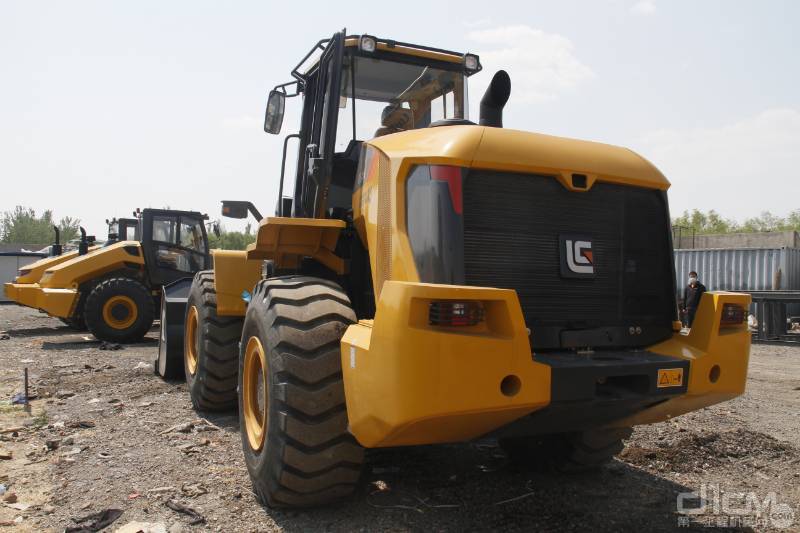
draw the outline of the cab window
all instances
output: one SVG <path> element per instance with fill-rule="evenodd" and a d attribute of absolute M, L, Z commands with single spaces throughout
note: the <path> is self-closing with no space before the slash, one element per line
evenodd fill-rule
<path fill-rule="evenodd" d="M 205 253 L 206 249 L 203 237 L 202 222 L 196 219 L 182 218 L 180 225 L 179 240 L 180 238 L 179 246 L 187 248 L 201 253 Z"/>
<path fill-rule="evenodd" d="M 176 244 L 176 222 L 175 218 L 163 216 L 153 216 L 152 240 L 162 242 L 173 244 Z"/>
<path fill-rule="evenodd" d="M 466 92 L 466 79 L 460 66 L 453 65 L 451 71 L 445 63 L 440 67 L 415 64 L 399 58 L 391 59 L 345 55 L 343 66 L 337 128 L 336 152 L 344 152 L 350 143 L 357 140 L 364 140 L 412 129 L 424 128 L 437 120 L 454 118 L 467 119 Z"/>
<path fill-rule="evenodd" d="M 136 226 L 125 226 L 125 235 L 123 236 L 124 240 L 138 240 L 136 236 Z"/>

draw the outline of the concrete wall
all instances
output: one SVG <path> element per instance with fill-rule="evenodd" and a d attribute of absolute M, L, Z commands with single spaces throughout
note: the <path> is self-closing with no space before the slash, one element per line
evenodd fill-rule
<path fill-rule="evenodd" d="M 692 235 L 675 236 L 674 249 L 712 249 L 721 248 L 728 249 L 751 248 L 800 248 L 800 235 L 794 231 L 780 232 L 740 233 L 723 234 Z"/>

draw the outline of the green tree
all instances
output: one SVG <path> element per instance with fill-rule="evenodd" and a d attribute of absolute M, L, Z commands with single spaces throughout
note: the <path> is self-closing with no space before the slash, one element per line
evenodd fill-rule
<path fill-rule="evenodd" d="M 725 219 L 714 210 L 712 210 L 707 213 L 694 209 L 692 212 L 686 211 L 680 216 L 673 220 L 673 225 L 685 227 L 693 229 L 698 234 L 723 233 L 728 233 L 738 231 L 739 227 L 735 221 Z"/>
<path fill-rule="evenodd" d="M 800 209 L 792 211 L 785 217 L 779 217 L 767 211 L 762 212 L 759 216 L 746 219 L 741 225 L 733 220 L 725 219 L 713 210 L 706 213 L 695 209 L 690 212 L 686 211 L 680 216 L 673 220 L 673 225 L 693 229 L 696 234 L 711 234 L 741 232 L 794 231 L 800 231 Z"/>
<path fill-rule="evenodd" d="M 800 230 L 800 209 L 792 212 L 785 218 L 779 217 L 774 215 L 768 211 L 762 212 L 759 216 L 751 218 L 745 220 L 742 227 L 744 231 L 752 232 Z"/>
<path fill-rule="evenodd" d="M 54 220 L 52 210 L 45 210 L 41 216 L 37 216 L 34 209 L 18 205 L 14 210 L 3 213 L 0 223 L 0 242 L 11 243 L 39 244 L 44 245 L 52 243 L 54 239 L 53 226 L 58 226 L 61 234 L 61 241 L 65 242 L 77 236 L 80 220 L 70 217 L 63 217 L 57 224 Z"/>
<path fill-rule="evenodd" d="M 220 229 L 220 236 L 215 235 L 213 231 L 209 231 L 209 249 L 244 250 L 247 246 L 255 241 L 256 236 L 252 231 L 252 225 L 248 223 L 244 232 L 232 231 L 228 231 L 217 221 L 213 224 L 218 224 Z"/>

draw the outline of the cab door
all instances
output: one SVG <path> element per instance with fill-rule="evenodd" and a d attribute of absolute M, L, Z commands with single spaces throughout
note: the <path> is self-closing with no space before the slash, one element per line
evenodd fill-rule
<path fill-rule="evenodd" d="M 345 35 L 343 31 L 335 34 L 328 42 L 315 70 L 307 75 L 306 85 L 304 89 L 304 104 L 302 128 L 300 133 L 301 143 L 304 148 L 302 166 L 298 167 L 297 185 L 295 189 L 295 216 L 324 218 L 327 196 L 331 178 L 338 119 L 339 98 L 341 90 L 342 68 Z"/>
<path fill-rule="evenodd" d="M 168 284 L 178 279 L 192 276 L 196 272 L 210 267 L 210 259 L 207 247 L 207 238 L 203 220 L 199 217 L 183 214 L 176 214 L 165 212 L 155 212 L 143 219 L 144 231 L 143 245 L 148 274 L 151 284 L 155 286 Z"/>

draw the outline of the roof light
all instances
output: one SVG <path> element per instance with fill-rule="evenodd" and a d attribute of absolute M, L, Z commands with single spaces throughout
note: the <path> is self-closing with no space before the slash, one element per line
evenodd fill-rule
<path fill-rule="evenodd" d="M 377 47 L 376 38 L 368 35 L 362 35 L 359 40 L 359 50 L 364 52 L 371 53 L 375 51 Z"/>
<path fill-rule="evenodd" d="M 478 56 L 473 54 L 466 54 L 464 57 L 464 65 L 467 71 L 476 71 L 480 70 L 480 65 Z"/>

